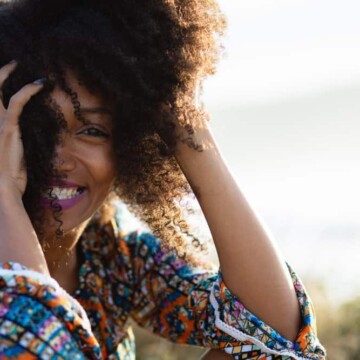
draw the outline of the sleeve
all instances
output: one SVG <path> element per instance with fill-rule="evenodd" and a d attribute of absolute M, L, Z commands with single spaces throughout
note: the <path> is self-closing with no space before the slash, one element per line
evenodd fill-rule
<path fill-rule="evenodd" d="M 287 340 L 244 307 L 239 300 L 229 290 L 222 279 L 221 270 L 214 272 L 190 266 L 180 259 L 173 253 L 162 251 L 159 241 L 150 234 L 146 233 L 132 233 L 127 239 L 131 254 L 134 290 L 133 304 L 131 315 L 138 324 L 170 340 L 178 343 L 195 345 L 220 349 L 231 355 L 236 359 L 275 359 L 320 360 L 325 359 L 325 352 L 316 336 L 315 315 L 310 301 L 302 284 L 293 271 L 289 268 L 301 310 L 302 320 L 302 327 L 294 343 Z"/>
<path fill-rule="evenodd" d="M 17 263 L 0 263 L 0 359 L 63 359 L 100 359 L 100 349 L 91 331 L 89 322 L 85 313 L 80 304 L 62 289 L 55 280 L 40 273 L 32 271 Z"/>

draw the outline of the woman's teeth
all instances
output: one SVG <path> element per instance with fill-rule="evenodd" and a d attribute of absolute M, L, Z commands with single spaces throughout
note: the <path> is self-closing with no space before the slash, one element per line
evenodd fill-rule
<path fill-rule="evenodd" d="M 47 195 L 49 198 L 53 198 L 55 197 L 59 200 L 65 200 L 73 198 L 78 195 L 83 191 L 80 187 L 76 188 L 66 188 L 54 187 L 50 189 Z"/>

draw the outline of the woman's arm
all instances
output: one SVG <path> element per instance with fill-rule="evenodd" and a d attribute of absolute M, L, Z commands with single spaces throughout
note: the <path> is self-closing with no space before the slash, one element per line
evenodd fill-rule
<path fill-rule="evenodd" d="M 115 228 L 112 234 L 109 226 L 104 227 L 105 232 L 96 230 L 96 233 L 109 234 L 110 238 L 116 234 L 116 251 L 115 262 L 112 266 L 111 287 L 117 291 L 116 299 L 122 299 L 119 304 L 122 310 L 129 313 L 134 320 L 141 326 L 172 341 L 182 344 L 189 344 L 220 350 L 229 354 L 235 359 L 252 359 L 273 356 L 277 358 L 311 359 L 318 360 L 325 358 L 324 350 L 316 337 L 315 319 L 311 303 L 296 274 L 290 271 L 300 308 L 303 325 L 294 343 L 286 339 L 248 310 L 238 298 L 227 287 L 220 272 L 205 270 L 201 264 L 194 266 L 179 258 L 172 252 L 164 251 L 161 247 L 161 240 L 148 233 L 131 233 L 125 236 Z M 99 269 L 94 272 L 107 274 Z M 103 266 L 107 267 L 107 260 Z"/>
<path fill-rule="evenodd" d="M 284 261 L 280 256 L 269 234 L 259 220 L 239 188 L 223 159 L 207 124 L 195 128 L 194 141 L 203 145 L 204 152 L 196 152 L 185 144 L 179 143 L 176 158 L 192 188 L 197 198 L 208 223 L 218 254 L 225 283 L 247 308 L 288 339 L 294 341 L 300 327 L 300 318 L 299 305 L 289 273 Z"/>
<path fill-rule="evenodd" d="M 23 148 L 19 126 L 19 117 L 24 107 L 33 95 L 39 92 L 43 88 L 41 83 L 33 83 L 25 86 L 12 97 L 6 110 L 3 104 L 1 91 L 3 84 L 12 71 L 16 68 L 16 63 L 10 63 L 0 69 L 0 262 L 4 262 L 11 261 L 18 262 L 32 269 L 48 275 L 49 273 L 44 255 L 33 227 L 23 205 L 22 198 L 26 186 L 27 178 L 26 170 L 23 161 Z"/>
<path fill-rule="evenodd" d="M 100 359 L 100 347 L 91 330 L 91 326 L 86 314 L 80 305 L 72 298 L 62 290 L 57 282 L 49 277 L 33 271 L 17 263 L 0 263 L 0 295 L 1 301 L 0 324 L 0 359 L 7 360 L 16 358 L 29 359 L 39 358 L 84 359 Z"/>
<path fill-rule="evenodd" d="M 0 263 L 10 261 L 19 263 L 31 269 L 49 276 L 49 273 L 45 258 L 36 234 L 21 200 L 9 192 L 6 187 L 0 186 Z"/>

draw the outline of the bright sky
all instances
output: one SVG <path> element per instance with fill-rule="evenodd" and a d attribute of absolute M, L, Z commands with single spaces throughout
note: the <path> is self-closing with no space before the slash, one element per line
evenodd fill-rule
<path fill-rule="evenodd" d="M 214 104 L 236 103 L 249 104 L 319 91 L 325 87 L 360 82 L 360 23 L 359 19 L 360 9 L 360 2 L 355 0 L 221 0 L 219 2 L 229 21 L 229 28 L 225 43 L 227 56 L 221 63 L 218 76 L 208 81 L 205 93 L 205 100 Z M 219 91 L 222 95 L 219 100 Z"/>
<path fill-rule="evenodd" d="M 220 147 L 236 178 L 253 205 L 270 227 L 285 257 L 304 278 L 324 279 L 333 299 L 358 295 L 360 286 L 360 268 L 357 264 L 360 244 L 360 0 L 218 0 L 229 20 L 228 34 L 225 40 L 226 56 L 221 62 L 218 73 L 205 84 L 203 99 L 212 116 L 212 126 Z"/>
<path fill-rule="evenodd" d="M 213 127 L 223 151 L 237 178 L 261 212 L 268 214 L 286 214 L 311 217 L 316 223 L 320 218 L 330 221 L 355 221 L 360 218 L 360 109 L 358 100 L 360 95 L 360 1 L 354 0 L 218 0 L 228 19 L 229 27 L 225 41 L 226 57 L 221 61 L 217 75 L 206 81 L 203 98 L 213 117 Z"/>

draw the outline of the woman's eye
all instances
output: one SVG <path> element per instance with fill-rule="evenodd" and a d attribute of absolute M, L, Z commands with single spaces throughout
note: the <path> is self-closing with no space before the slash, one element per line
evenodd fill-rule
<path fill-rule="evenodd" d="M 90 136 L 99 137 L 103 137 L 108 138 L 109 136 L 110 135 L 101 130 L 97 128 L 93 127 L 90 128 L 88 128 L 82 131 L 81 134 L 90 135 Z"/>

